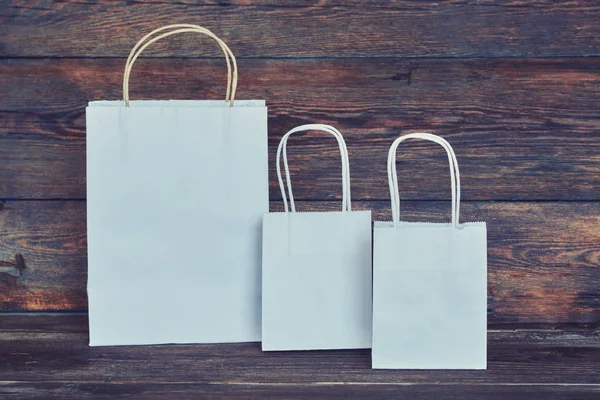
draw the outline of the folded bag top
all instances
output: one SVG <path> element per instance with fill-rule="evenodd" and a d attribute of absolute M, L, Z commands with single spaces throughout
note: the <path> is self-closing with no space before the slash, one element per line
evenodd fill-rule
<path fill-rule="evenodd" d="M 441 137 L 427 133 L 413 133 L 396 138 L 388 153 L 388 174 L 392 211 L 392 222 L 374 222 L 373 328 L 372 368 L 395 369 L 486 369 L 487 275 L 487 250 L 486 227 L 484 222 L 460 223 L 460 176 L 456 157 L 450 144 Z M 439 144 L 446 150 L 450 167 L 452 198 L 452 214 L 451 223 L 401 222 L 396 163 L 396 152 L 399 144 L 405 140 L 414 138 L 432 141 Z"/>
<path fill-rule="evenodd" d="M 311 124 L 297 127 L 286 133 L 280 141 L 277 153 L 277 174 L 284 204 L 284 213 L 266 213 L 263 218 L 262 323 L 262 350 L 299 350 L 369 348 L 371 343 L 372 296 L 371 261 L 371 211 L 351 211 L 350 174 L 347 148 L 341 133 L 329 125 Z M 287 142 L 290 135 L 307 130 L 320 130 L 334 136 L 340 150 L 342 162 L 342 212 L 296 212 L 287 158 Z M 283 156 L 289 202 L 281 172 L 280 161 Z"/>
<path fill-rule="evenodd" d="M 208 29 L 196 25 L 178 24 L 157 29 L 142 38 L 133 48 L 126 62 L 123 80 L 123 101 L 91 101 L 86 110 L 87 140 L 88 291 L 90 330 L 90 345 L 128 345 L 141 344 L 239 342 L 260 341 L 260 282 L 262 214 L 268 211 L 267 111 L 264 100 L 237 100 L 237 63 L 229 47 Z M 227 65 L 227 86 L 225 100 L 130 100 L 129 83 L 132 67 L 142 52 L 153 43 L 174 34 L 200 33 L 214 39 L 223 51 Z"/>

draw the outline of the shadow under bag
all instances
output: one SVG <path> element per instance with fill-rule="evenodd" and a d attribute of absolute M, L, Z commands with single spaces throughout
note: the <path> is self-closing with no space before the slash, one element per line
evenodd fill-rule
<path fill-rule="evenodd" d="M 487 270 L 487 250 L 486 227 L 485 222 L 459 223 L 460 205 L 460 177 L 456 157 L 450 144 L 440 136 L 424 133 L 414 133 L 397 138 L 389 150 L 388 159 L 388 172 L 392 209 L 392 222 L 374 222 L 373 334 L 372 363 L 373 369 L 486 369 Z M 450 165 L 452 194 L 452 223 L 410 223 L 400 221 L 400 201 L 398 189 L 396 166 L 396 149 L 401 142 L 413 138 L 430 140 L 443 146 L 447 153 Z"/>
<path fill-rule="evenodd" d="M 277 151 L 277 173 L 286 212 L 264 214 L 263 222 L 262 315 L 262 350 L 300 350 L 369 348 L 371 343 L 372 294 L 371 265 L 371 211 L 351 211 L 349 160 L 345 143 L 339 131 L 329 125 L 300 125 L 283 136 Z M 342 158 L 343 199 L 341 212 L 296 212 L 292 191 L 286 151 L 288 137 L 293 133 L 308 130 L 321 130 L 334 136 L 338 143 Z M 290 203 L 289 209 L 279 163 L 282 152 L 283 157 Z"/>
<path fill-rule="evenodd" d="M 241 342 L 260 340 L 260 278 L 261 220 L 268 207 L 267 111 L 264 100 L 236 101 L 237 69 L 235 58 L 227 46 L 208 29 L 192 25 L 173 25 L 158 29 L 145 36 L 133 49 L 126 64 L 124 80 L 124 101 L 92 101 L 87 108 L 87 170 L 88 282 L 90 346 L 139 344 Z M 226 101 L 129 101 L 129 75 L 134 62 L 147 46 L 164 37 L 185 32 L 201 33 L 215 39 L 225 53 L 228 67 L 228 83 Z"/>

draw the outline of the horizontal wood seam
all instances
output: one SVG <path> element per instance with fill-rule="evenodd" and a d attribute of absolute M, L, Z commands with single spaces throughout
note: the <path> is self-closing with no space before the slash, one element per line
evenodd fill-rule
<path fill-rule="evenodd" d="M 547 60 L 580 59 L 580 58 L 591 59 L 600 58 L 600 53 L 594 54 L 583 53 L 580 55 L 571 55 L 532 56 L 519 55 L 477 56 L 409 56 L 387 55 L 349 56 L 267 56 L 240 56 L 236 55 L 236 60 L 253 60 L 302 61 L 313 60 L 317 61 L 338 60 L 357 60 L 362 59 L 385 60 L 412 60 L 416 61 L 425 60 L 461 60 L 465 61 L 474 60 Z M 0 56 L 0 60 L 75 60 L 83 59 L 88 60 L 122 59 L 124 62 L 127 58 L 127 54 L 122 56 Z M 143 59 L 186 60 L 222 60 L 224 57 L 212 56 L 155 56 L 149 54 L 138 58 Z"/>
<path fill-rule="evenodd" d="M 439 383 L 441 382 L 353 382 L 349 381 L 345 382 L 312 382 L 308 383 L 286 382 L 275 382 L 271 383 L 259 382 L 243 382 L 223 381 L 207 382 L 199 383 L 196 381 L 170 381 L 166 382 L 151 382 L 157 384 L 166 386 L 171 385 L 175 386 L 180 385 L 197 385 L 201 386 L 205 385 L 228 386 L 226 385 L 245 386 L 282 387 L 312 387 L 335 386 L 345 386 L 349 385 L 356 386 L 429 386 L 433 385 L 438 386 L 513 386 L 517 387 L 538 386 L 556 387 L 558 386 L 587 387 L 600 387 L 600 383 L 542 383 L 538 382 L 512 383 L 449 382 Z M 0 386 L 14 384 L 28 384 L 32 383 L 41 384 L 48 383 L 61 384 L 82 383 L 81 380 L 0 380 Z M 118 380 L 110 379 L 111 385 L 142 384 L 151 383 L 147 381 L 129 380 Z M 85 380 L 85 384 L 105 384 L 106 380 Z"/>
<path fill-rule="evenodd" d="M 519 199 L 515 200 L 498 198 L 500 199 L 485 199 L 481 200 L 473 199 L 461 199 L 461 203 L 512 203 L 516 204 L 521 203 L 530 203 L 534 204 L 539 203 L 596 203 L 600 202 L 600 198 L 596 199 L 537 199 L 533 200 L 527 199 Z M 62 202 L 86 202 L 87 198 L 16 198 L 0 198 L 0 202 Z M 308 203 L 315 202 L 338 203 L 342 199 L 318 198 L 303 198 L 294 196 L 294 200 Z M 419 198 L 413 198 L 411 199 L 400 199 L 404 202 L 432 202 L 449 203 L 451 199 Z M 365 199 L 356 197 L 351 199 L 354 202 L 390 202 L 389 198 L 386 199 L 372 198 Z M 281 202 L 282 198 L 269 199 L 271 203 Z"/>

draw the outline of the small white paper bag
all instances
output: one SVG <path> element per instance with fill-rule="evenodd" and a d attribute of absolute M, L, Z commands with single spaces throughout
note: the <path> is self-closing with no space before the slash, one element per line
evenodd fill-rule
<path fill-rule="evenodd" d="M 91 346 L 178 343 L 243 342 L 260 340 L 260 278 L 262 214 L 268 209 L 267 111 L 263 100 L 234 101 L 237 77 L 235 59 L 228 47 L 208 30 L 192 25 L 175 25 L 159 29 L 144 37 L 132 51 L 127 63 L 124 81 L 124 101 L 91 101 L 87 109 L 87 189 L 89 322 Z M 160 38 L 183 32 L 203 33 L 215 39 L 225 52 L 229 69 L 226 101 L 129 101 L 128 82 L 132 65 L 145 47 Z M 161 31 L 168 31 L 150 40 L 151 36 Z"/>
<path fill-rule="evenodd" d="M 339 131 L 329 125 L 300 125 L 283 136 L 277 152 L 277 172 L 286 212 L 264 214 L 263 222 L 262 319 L 262 350 L 300 350 L 369 348 L 371 344 L 372 288 L 371 211 L 351 211 L 350 178 L 348 155 L 345 143 Z M 341 212 L 296 212 L 287 161 L 286 148 L 288 137 L 293 133 L 308 130 L 321 130 L 334 136 L 337 140 L 342 157 L 343 204 Z M 291 213 L 288 206 L 279 163 L 282 151 L 290 202 Z"/>
<path fill-rule="evenodd" d="M 390 148 L 388 158 L 388 175 L 392 207 L 392 222 L 374 222 L 374 283 L 372 368 L 377 369 L 486 369 L 487 259 L 486 226 L 484 222 L 459 223 L 460 201 L 460 177 L 457 161 L 452 148 L 447 141 L 438 136 L 424 133 L 416 133 L 399 137 Z M 401 221 L 396 166 L 396 149 L 401 142 L 413 138 L 420 138 L 441 144 L 447 152 L 450 165 L 452 193 L 452 223 L 410 223 Z"/>

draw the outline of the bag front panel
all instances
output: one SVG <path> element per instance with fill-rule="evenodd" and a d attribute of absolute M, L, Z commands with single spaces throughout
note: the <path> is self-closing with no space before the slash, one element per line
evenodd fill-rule
<path fill-rule="evenodd" d="M 369 348 L 371 341 L 371 296 L 371 212 L 361 212 L 329 213 L 277 213 L 265 214 L 263 224 L 263 350 L 292 350 L 358 348 Z"/>
<path fill-rule="evenodd" d="M 268 210 L 266 108 L 126 108 L 92 107 L 87 109 L 87 163 L 90 330 L 92 344 L 124 344 L 249 341 L 260 340 L 260 245 L 262 213 Z"/>
<path fill-rule="evenodd" d="M 458 229 L 451 226 L 441 226 L 433 224 L 402 224 L 396 228 L 379 225 L 375 227 L 374 252 L 374 279 L 373 368 L 446 369 L 480 369 L 486 367 L 487 273 L 487 252 L 485 224 L 465 225 Z"/>

